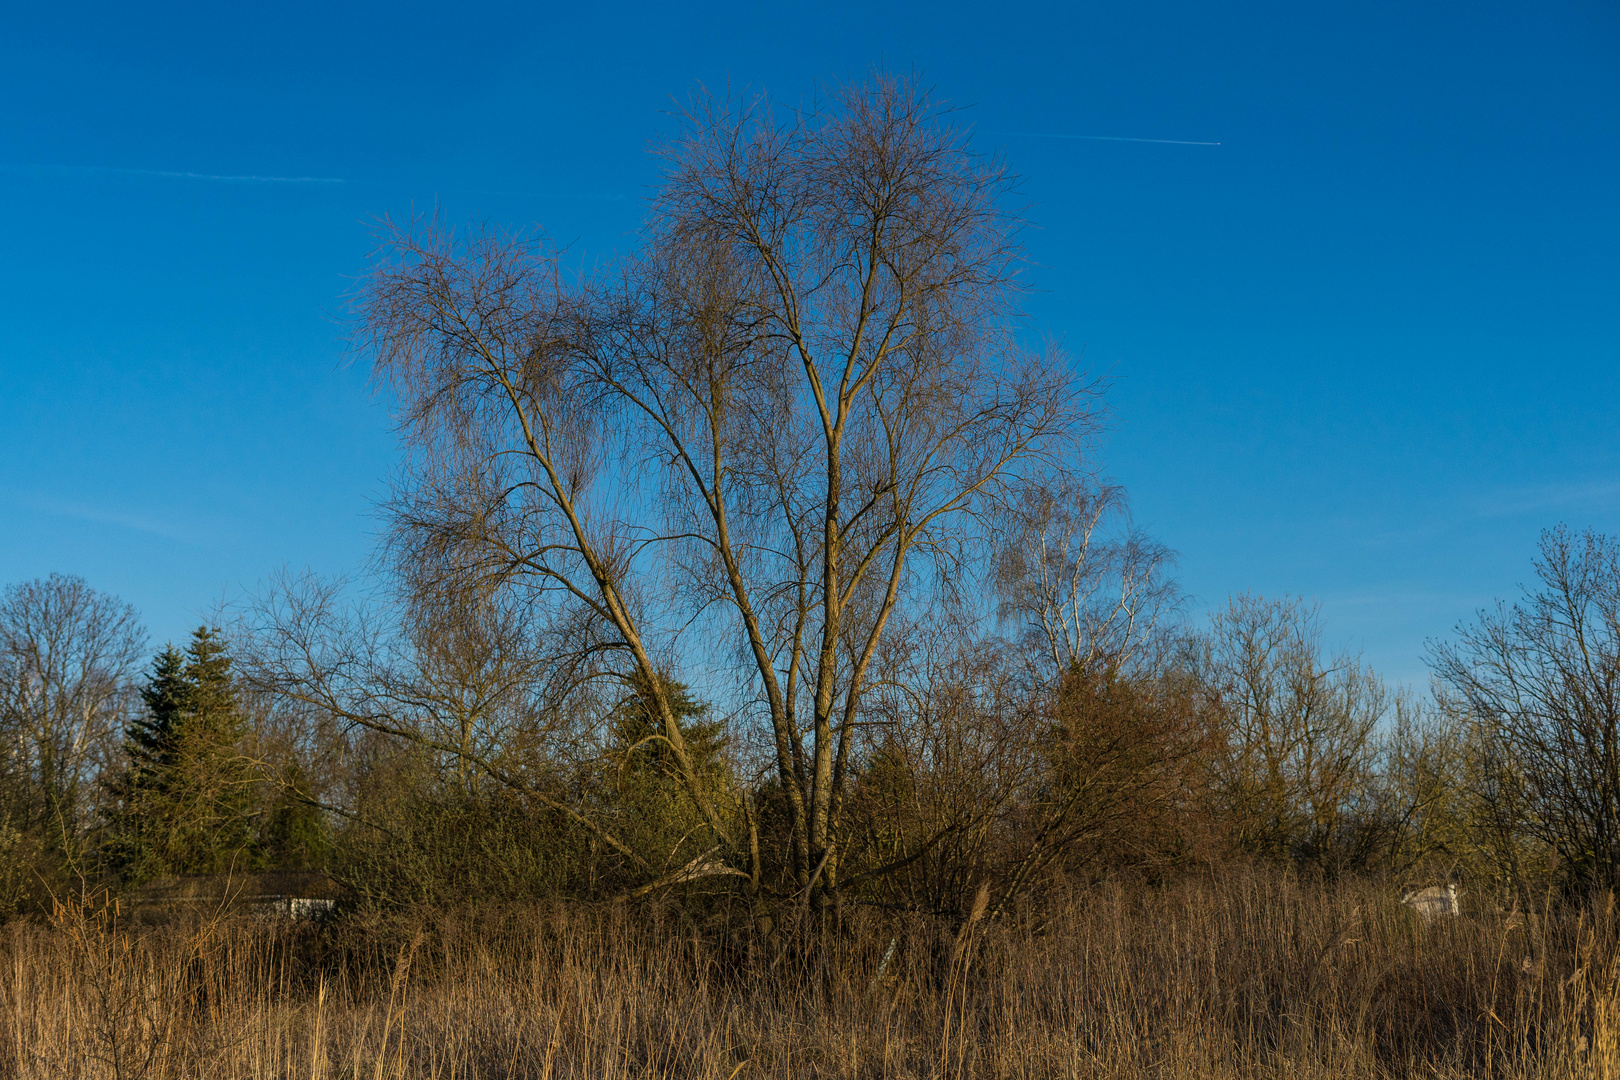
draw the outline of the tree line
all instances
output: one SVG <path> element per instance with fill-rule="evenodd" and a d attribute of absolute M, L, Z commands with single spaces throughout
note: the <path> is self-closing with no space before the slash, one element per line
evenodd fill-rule
<path fill-rule="evenodd" d="M 1327 651 L 1315 609 L 1299 600 L 1236 596 L 1199 626 L 1185 618 L 1170 551 L 1131 526 L 1123 493 L 1101 479 L 1096 459 L 1104 392 L 1053 345 L 1028 345 L 1015 178 L 998 159 L 975 154 L 948 110 L 906 81 L 881 76 L 831 92 L 814 111 L 699 95 L 661 151 L 665 176 L 634 251 L 604 268 L 572 269 L 542 235 L 455 230 L 434 219 L 384 225 L 373 270 L 352 300 L 355 343 L 396 405 L 403 459 L 386 502 L 376 588 L 284 575 L 223 621 L 149 661 L 135 612 L 73 577 L 13 584 L 1 600 L 0 902 L 21 911 L 70 879 L 138 886 L 170 875 L 304 869 L 329 875 L 355 904 L 381 907 L 534 898 L 724 897 L 770 928 L 799 924 L 851 903 L 959 915 L 980 893 L 992 915 L 1098 873 L 1192 873 L 1232 859 L 1268 860 L 1325 874 L 1462 872 L 1518 889 L 1542 876 L 1579 888 L 1614 884 L 1620 768 L 1615 722 L 1620 564 L 1612 538 L 1555 530 L 1542 539 L 1536 587 L 1431 648 L 1436 689 L 1425 698 L 1387 685 L 1356 656 Z"/>
<path fill-rule="evenodd" d="M 356 904 L 384 909 L 559 897 L 595 900 L 673 893 L 747 900 L 765 921 L 804 918 L 813 896 L 796 875 L 794 821 L 762 724 L 701 698 L 667 670 L 558 686 L 552 660 L 516 638 L 512 613 L 418 623 L 406 603 L 341 611 L 335 584 L 285 580 L 226 633 L 200 626 L 183 652 L 169 645 L 142 665 L 144 637 L 132 610 L 77 578 L 54 575 L 0 592 L 0 735 L 0 905 L 12 916 L 91 883 L 127 890 L 181 875 L 324 874 Z M 1298 600 L 1236 596 L 1199 627 L 1162 615 L 1130 648 L 1090 659 L 1064 654 L 1037 621 L 967 637 L 959 620 L 908 629 L 861 712 L 835 827 L 843 874 L 824 899 L 951 915 L 986 882 L 1000 908 L 1108 873 L 1163 878 L 1253 859 L 1325 875 L 1459 876 L 1511 895 L 1550 884 L 1580 890 L 1617 883 L 1614 677 L 1620 669 L 1620 541 L 1559 529 L 1543 535 L 1535 590 L 1486 612 L 1429 653 L 1437 677 L 1427 698 L 1391 688 L 1354 656 L 1325 652 L 1315 609 Z M 1107 564 L 1119 546 L 1096 544 L 1079 556 Z M 685 762 L 662 734 L 678 724 Z"/>

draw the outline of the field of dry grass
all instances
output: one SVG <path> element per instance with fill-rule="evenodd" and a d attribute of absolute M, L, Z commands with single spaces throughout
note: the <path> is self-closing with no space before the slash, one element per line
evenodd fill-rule
<path fill-rule="evenodd" d="M 760 940 L 695 923 L 672 909 L 558 909 L 473 913 L 409 923 L 300 927 L 235 915 L 130 929 L 107 907 L 64 908 L 51 925 L 15 923 L 0 932 L 0 1075 L 28 1078 L 433 1078 L 1062 1077 L 1620 1077 L 1620 1021 L 1615 914 L 1611 900 L 1526 919 L 1482 912 L 1425 925 L 1375 884 L 1323 886 L 1249 875 L 1156 888 L 1101 886 L 1054 904 L 1042 917 L 952 928 L 861 913 L 822 940 Z"/>

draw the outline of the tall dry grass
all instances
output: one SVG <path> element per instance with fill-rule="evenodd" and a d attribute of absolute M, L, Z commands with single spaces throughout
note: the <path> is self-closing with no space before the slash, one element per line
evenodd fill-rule
<path fill-rule="evenodd" d="M 1012 921 L 971 920 L 962 928 L 854 914 L 839 931 L 808 942 L 758 941 L 696 924 L 671 908 L 472 912 L 386 925 L 335 924 L 319 929 L 227 916 L 132 929 L 113 906 L 64 907 L 51 925 L 11 925 L 0 936 L 0 1071 L 19 1078 L 250 1077 L 254 1078 L 757 1077 L 1620 1077 L 1620 1005 L 1614 904 L 1556 906 L 1543 918 L 1480 914 L 1424 925 L 1383 887 L 1363 882 L 1328 886 L 1246 874 L 1154 888 L 1098 887 Z"/>

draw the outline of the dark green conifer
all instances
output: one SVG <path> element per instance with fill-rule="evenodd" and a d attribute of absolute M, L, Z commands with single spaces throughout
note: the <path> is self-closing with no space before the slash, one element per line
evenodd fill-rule
<path fill-rule="evenodd" d="M 638 673 L 628 678 L 628 694 L 620 701 L 612 716 L 604 795 L 611 811 L 619 817 L 619 836 L 656 866 L 680 856 L 685 840 L 703 825 L 691 802 L 668 742 L 660 709 L 649 681 Z M 697 783 L 713 792 L 725 785 L 725 721 L 709 719 L 709 706 L 693 697 L 687 686 L 659 673 L 656 677 L 679 726 Z"/>
<path fill-rule="evenodd" d="M 170 646 L 154 660 L 152 675 L 142 695 L 147 713 L 126 731 L 125 767 L 109 787 L 113 800 L 104 851 L 111 868 L 128 880 L 143 880 L 163 874 L 220 872 L 231 868 L 246 869 L 254 859 L 253 833 L 259 786 L 253 767 L 238 750 L 246 725 L 238 706 L 226 644 L 218 633 L 203 626 L 196 631 L 184 655 Z"/>
<path fill-rule="evenodd" d="M 156 776 L 173 767 L 175 762 L 172 734 L 183 722 L 182 717 L 191 698 L 191 687 L 186 672 L 186 659 L 180 651 L 170 645 L 154 660 L 152 676 L 141 692 L 147 715 L 138 718 L 126 732 L 126 753 L 131 770 L 131 779 L 140 784 L 150 784 Z"/>
<path fill-rule="evenodd" d="M 307 871 L 321 869 L 329 859 L 331 842 L 325 816 L 310 796 L 308 778 L 297 761 L 290 761 L 281 772 L 277 795 L 266 810 L 259 844 L 261 860 L 268 870 Z"/>
<path fill-rule="evenodd" d="M 656 736 L 664 733 L 656 699 L 645 677 L 638 671 L 629 677 L 629 693 L 616 710 L 613 735 L 619 746 L 622 767 L 626 772 L 639 773 L 650 770 L 674 776 L 675 768 L 669 744 Z M 655 676 L 666 695 L 682 734 L 694 771 L 700 779 L 706 779 L 720 766 L 720 755 L 725 741 L 723 720 L 706 720 L 710 706 L 693 698 L 687 685 L 660 674 Z"/>

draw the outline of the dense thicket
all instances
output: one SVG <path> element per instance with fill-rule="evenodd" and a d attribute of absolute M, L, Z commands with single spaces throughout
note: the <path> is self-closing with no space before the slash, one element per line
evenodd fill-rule
<path fill-rule="evenodd" d="M 1168 622 L 1126 662 L 1051 664 L 1048 640 L 916 626 L 885 659 L 883 682 L 858 717 L 837 837 L 846 871 L 835 902 L 959 917 L 986 882 L 992 916 L 1082 882 L 1126 872 L 1160 880 L 1253 860 L 1327 875 L 1449 876 L 1510 906 L 1548 885 L 1613 887 L 1604 822 L 1614 813 L 1603 708 L 1620 652 L 1606 600 L 1620 584 L 1612 539 L 1555 532 L 1544 538 L 1538 592 L 1482 615 L 1434 653 L 1441 676 L 1431 701 L 1392 691 L 1352 657 L 1324 653 L 1314 610 L 1296 601 L 1237 597 L 1200 627 Z M 304 699 L 243 683 L 220 631 L 200 628 L 184 653 L 167 647 L 138 684 L 130 670 L 98 699 L 110 703 L 71 808 L 45 819 L 53 772 L 25 767 L 45 692 L 8 697 L 0 870 L 8 912 L 36 908 L 73 887 L 102 881 L 126 889 L 190 877 L 302 872 L 368 909 L 667 895 L 700 909 L 741 904 L 763 930 L 798 925 L 811 911 L 792 871 L 792 809 L 745 725 L 662 670 L 654 678 L 684 736 L 687 767 L 742 840 L 735 849 L 703 842 L 707 824 L 665 739 L 651 687 L 629 677 L 572 716 L 542 713 L 546 667 L 525 662 L 499 693 L 470 693 L 469 673 L 508 669 L 491 657 L 463 666 L 460 694 L 430 664 L 449 647 L 416 645 L 420 667 L 351 668 L 352 690 L 397 710 L 342 724 Z M 28 687 L 26 660 L 41 651 L 12 646 L 10 673 Z M 536 731 L 571 733 L 567 755 L 551 753 Z M 263 679 L 262 657 L 243 628 L 247 672 Z M 92 595 L 93 606 L 121 620 L 125 608 Z M 508 647 L 512 639 L 492 634 L 480 648 Z M 88 587 L 56 578 L 83 601 Z"/>

